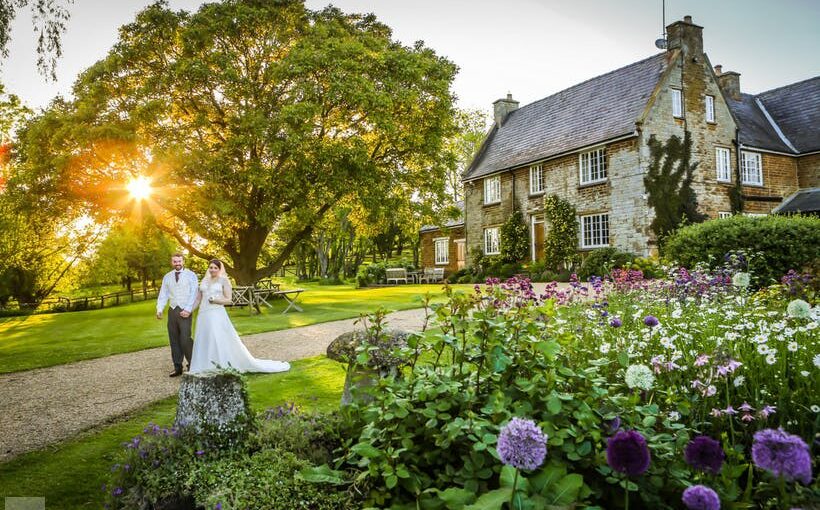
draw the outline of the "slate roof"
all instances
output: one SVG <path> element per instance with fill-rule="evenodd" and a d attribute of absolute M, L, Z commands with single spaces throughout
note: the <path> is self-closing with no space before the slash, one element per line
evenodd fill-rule
<path fill-rule="evenodd" d="M 739 139 L 742 144 L 753 147 L 787 153 L 793 153 L 792 149 L 784 143 L 755 101 L 755 96 L 748 94 L 741 94 L 741 100 L 737 101 L 727 96 L 727 104 L 737 120 L 739 131 Z"/>
<path fill-rule="evenodd" d="M 451 219 L 445 222 L 443 226 L 429 225 L 421 226 L 420 233 L 432 231 L 439 230 L 443 228 L 450 228 L 458 226 L 464 225 L 464 214 L 465 206 L 463 201 L 458 201 L 455 205 L 461 212 L 459 217 L 455 219 Z"/>
<path fill-rule="evenodd" d="M 761 93 L 757 96 L 791 144 L 801 153 L 812 152 L 820 150 L 820 75 L 813 78 Z"/>
<path fill-rule="evenodd" d="M 493 127 L 481 151 L 465 174 L 464 179 L 470 180 L 615 138 L 635 133 L 635 125 L 667 65 L 667 51 L 591 79 L 518 109 L 509 114 L 500 128 Z"/>
<path fill-rule="evenodd" d="M 820 188 L 810 188 L 801 190 L 789 197 L 779 206 L 773 210 L 773 213 L 782 214 L 807 213 L 816 213 L 820 212 Z"/>

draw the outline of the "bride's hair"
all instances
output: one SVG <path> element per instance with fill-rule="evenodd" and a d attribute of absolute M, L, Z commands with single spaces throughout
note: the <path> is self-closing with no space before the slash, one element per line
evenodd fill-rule
<path fill-rule="evenodd" d="M 209 261 L 209 268 L 211 266 L 210 265 L 214 265 L 218 267 L 219 271 L 217 277 L 222 277 L 226 276 L 226 272 L 224 266 L 224 264 L 218 259 L 213 259 Z"/>

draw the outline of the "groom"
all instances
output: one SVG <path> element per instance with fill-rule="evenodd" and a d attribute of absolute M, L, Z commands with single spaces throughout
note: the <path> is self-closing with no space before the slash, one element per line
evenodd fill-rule
<path fill-rule="evenodd" d="M 170 302 L 167 325 L 174 370 L 169 377 L 179 377 L 183 373 L 182 362 L 184 357 L 190 367 L 193 344 L 191 336 L 192 324 L 192 312 L 198 289 L 198 279 L 195 273 L 184 268 L 184 259 L 182 254 L 176 253 L 171 258 L 172 270 L 163 277 L 161 288 L 157 300 L 157 319 L 161 319 L 166 303 Z"/>

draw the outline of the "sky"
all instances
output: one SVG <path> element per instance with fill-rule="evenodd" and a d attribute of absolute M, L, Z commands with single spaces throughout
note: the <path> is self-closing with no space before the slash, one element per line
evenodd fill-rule
<path fill-rule="evenodd" d="M 453 86 L 460 107 L 490 111 L 492 102 L 510 93 L 524 105 L 588 79 L 658 53 L 653 43 L 662 33 L 662 0 L 336 0 L 332 3 L 346 12 L 371 12 L 393 29 L 394 38 L 408 45 L 419 40 L 458 65 L 460 70 Z M 666 0 L 666 24 L 691 14 L 693 22 L 704 27 L 704 47 L 712 64 L 741 73 L 741 90 L 756 93 L 820 75 L 820 0 Z M 14 22 L 9 58 L 0 61 L 0 82 L 32 108 L 44 107 L 57 95 L 69 96 L 76 75 L 104 56 L 117 39 L 117 28 L 133 19 L 134 14 L 149 4 L 150 0 L 74 0 L 64 42 L 64 53 L 58 64 L 56 81 L 51 82 L 36 72 L 35 42 L 29 11 L 22 11 Z M 194 10 L 204 2 L 194 0 L 169 0 L 172 9 Z M 328 0 L 305 0 L 308 8 L 319 9 L 329 4 Z"/>

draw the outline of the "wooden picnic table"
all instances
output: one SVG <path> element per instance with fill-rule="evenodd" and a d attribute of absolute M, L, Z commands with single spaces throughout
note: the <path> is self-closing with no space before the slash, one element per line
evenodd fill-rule
<path fill-rule="evenodd" d="M 233 301 L 230 306 L 248 306 L 251 313 L 255 310 L 260 313 L 260 305 L 264 305 L 271 309 L 273 307 L 269 300 L 277 297 L 281 297 L 287 302 L 287 306 L 282 313 L 284 314 L 293 309 L 302 312 L 303 310 L 296 302 L 299 296 L 305 290 L 300 288 L 296 289 L 280 290 L 280 285 L 268 279 L 258 281 L 255 286 L 238 286 L 233 288 Z"/>

